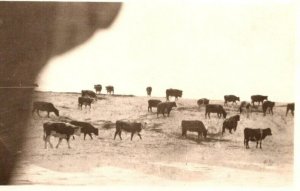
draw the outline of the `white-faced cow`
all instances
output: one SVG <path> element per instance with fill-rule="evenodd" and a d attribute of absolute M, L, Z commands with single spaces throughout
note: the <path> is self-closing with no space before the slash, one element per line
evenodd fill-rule
<path fill-rule="evenodd" d="M 151 86 L 150 86 L 146 88 L 147 95 L 150 96 L 151 96 L 152 88 Z"/>
<path fill-rule="evenodd" d="M 97 95 L 97 93 L 100 94 L 102 89 L 102 85 L 98 84 L 96 85 L 94 85 L 94 88 Z"/>
<path fill-rule="evenodd" d="M 176 97 L 175 98 L 175 100 L 178 100 L 178 97 L 182 97 L 183 90 L 182 92 L 182 90 L 174 89 L 167 89 L 166 92 L 166 98 L 168 101 L 170 96 Z"/>
<path fill-rule="evenodd" d="M 157 107 L 157 118 L 160 113 L 163 114 L 164 117 L 166 116 L 164 114 L 167 113 L 168 118 L 170 114 L 170 110 L 171 111 L 173 107 L 177 107 L 176 102 L 162 102 L 158 104 Z"/>
<path fill-rule="evenodd" d="M 197 99 L 197 104 L 200 108 L 201 105 L 205 105 L 209 104 L 209 100 L 205 98 L 203 98 L 198 100 Z"/>
<path fill-rule="evenodd" d="M 204 125 L 202 121 L 196 120 L 182 120 L 181 124 L 182 130 L 182 136 L 185 136 L 186 138 L 187 131 L 196 132 L 198 133 L 198 139 L 200 139 L 200 135 L 202 135 L 205 139 L 207 135 L 207 130 Z"/>
<path fill-rule="evenodd" d="M 258 106 L 261 102 L 262 104 L 264 100 L 268 100 L 268 96 L 258 95 L 252 95 L 251 98 L 252 104 L 254 107 L 254 103 L 257 102 L 258 102 Z"/>
<path fill-rule="evenodd" d="M 107 94 L 114 94 L 114 87 L 112 86 L 106 86 Z"/>
<path fill-rule="evenodd" d="M 228 129 L 230 134 L 231 132 L 232 134 L 232 130 L 236 131 L 238 123 L 239 120 L 240 122 L 240 115 L 236 115 L 234 116 L 233 116 L 229 118 L 224 120 L 222 130 L 222 136 L 224 133 L 226 128 L 227 129 Z"/>
<path fill-rule="evenodd" d="M 94 100 L 94 99 L 87 97 L 79 97 L 78 100 L 78 106 L 81 110 L 82 109 L 82 105 L 85 105 L 85 109 L 87 105 L 88 106 L 89 106 L 90 109 L 91 107 L 91 105 Z"/>
<path fill-rule="evenodd" d="M 146 126 L 146 123 L 134 122 L 130 122 L 119 120 L 117 120 L 116 123 L 116 131 L 114 137 L 114 141 L 116 137 L 118 134 L 120 138 L 122 141 L 121 132 L 123 131 L 132 133 L 131 134 L 131 142 L 135 132 L 142 140 L 140 133 L 142 129 L 142 128 Z"/>
<path fill-rule="evenodd" d="M 287 103 L 286 113 L 286 117 L 290 109 L 291 111 L 292 116 L 294 116 L 295 104 L 296 103 L 289 103 L 288 105 Z"/>
<path fill-rule="evenodd" d="M 157 105 L 163 101 L 156 99 L 151 99 L 149 100 L 148 101 L 148 112 L 151 111 L 152 113 L 152 107 L 158 108 L 157 107 Z"/>
<path fill-rule="evenodd" d="M 224 105 L 227 105 L 227 102 L 231 102 L 237 104 L 236 101 L 240 101 L 240 98 L 234 95 L 225 95 L 224 98 Z"/>
<path fill-rule="evenodd" d="M 33 103 L 33 107 L 32 114 L 36 111 L 38 112 L 36 113 L 40 116 L 39 110 L 40 111 L 47 111 L 47 117 L 49 117 L 49 113 L 52 112 L 54 112 L 56 116 L 59 116 L 59 110 L 55 108 L 53 104 L 49 102 L 39 101 L 37 101 Z"/>
<path fill-rule="evenodd" d="M 265 137 L 269 135 L 270 137 L 272 134 L 271 130 L 270 128 L 262 129 L 257 129 L 245 128 L 244 131 L 244 144 L 248 150 L 249 146 L 249 141 L 256 141 L 256 148 L 258 148 L 258 144 L 260 143 L 260 148 L 262 148 L 261 145 L 263 139 L 265 139 Z"/>
<path fill-rule="evenodd" d="M 227 114 L 222 105 L 216 104 L 210 104 L 206 105 L 206 106 L 205 118 L 206 118 L 208 114 L 209 119 L 210 117 L 210 113 L 217 113 L 217 114 L 219 118 L 220 118 L 222 114 L 225 119 Z"/>
<path fill-rule="evenodd" d="M 269 113 L 273 115 L 273 107 L 275 106 L 275 102 L 269 101 L 264 101 L 262 105 L 262 109 L 263 109 L 264 116 L 265 116 L 268 109 Z"/>
<path fill-rule="evenodd" d="M 80 132 L 84 134 L 84 141 L 87 134 L 89 135 L 91 139 L 93 139 L 92 134 L 92 133 L 97 136 L 99 135 L 99 130 L 89 123 L 80 121 L 71 121 L 70 124 L 80 127 L 81 128 Z"/>

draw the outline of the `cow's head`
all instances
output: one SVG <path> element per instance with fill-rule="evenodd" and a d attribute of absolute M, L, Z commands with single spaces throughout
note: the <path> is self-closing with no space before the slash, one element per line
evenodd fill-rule
<path fill-rule="evenodd" d="M 57 117 L 58 115 L 59 117 L 59 110 L 58 109 L 54 109 L 54 111 L 53 111 Z"/>
<path fill-rule="evenodd" d="M 240 101 L 240 97 L 237 97 L 237 101 Z"/>
<path fill-rule="evenodd" d="M 93 132 L 97 137 L 99 134 L 99 129 L 98 128 L 94 128 Z"/>
<path fill-rule="evenodd" d="M 265 129 L 264 128 L 264 133 L 266 136 L 269 135 L 271 136 L 272 134 L 271 129 L 269 128 Z"/>
<path fill-rule="evenodd" d="M 235 117 L 236 121 L 240 121 L 240 115 L 236 115 Z"/>
<path fill-rule="evenodd" d="M 268 100 L 268 96 L 264 96 L 264 99 Z"/>
<path fill-rule="evenodd" d="M 203 130 L 203 137 L 206 138 L 207 136 L 207 129 Z"/>
<path fill-rule="evenodd" d="M 177 107 L 177 106 L 176 102 L 171 102 L 171 107 Z"/>

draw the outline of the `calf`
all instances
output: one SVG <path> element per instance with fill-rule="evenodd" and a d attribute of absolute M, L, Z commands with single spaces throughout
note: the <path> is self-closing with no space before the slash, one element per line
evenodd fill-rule
<path fill-rule="evenodd" d="M 264 115 L 265 116 L 266 115 L 266 111 L 269 110 L 269 114 L 270 112 L 273 116 L 273 107 L 275 106 L 275 102 L 269 101 L 264 101 L 262 107 Z"/>
<path fill-rule="evenodd" d="M 290 109 L 291 111 L 292 116 L 294 116 L 295 104 L 296 103 L 289 103 L 288 105 L 287 103 L 286 115 L 286 117 L 289 111 Z"/>
<path fill-rule="evenodd" d="M 32 114 L 36 111 L 37 111 L 37 113 L 40 117 L 39 111 L 47 111 L 47 117 L 49 117 L 49 113 L 52 112 L 54 112 L 56 116 L 59 116 L 59 110 L 56 109 L 53 104 L 49 102 L 37 101 L 33 103 L 33 107 Z"/>
<path fill-rule="evenodd" d="M 107 94 L 114 94 L 114 87 L 112 86 L 106 86 Z"/>
<path fill-rule="evenodd" d="M 258 148 L 258 144 L 260 143 L 260 148 L 262 148 L 261 145 L 263 138 L 264 140 L 266 136 L 270 135 L 270 136 L 272 135 L 271 130 L 270 128 L 262 129 L 257 129 L 245 128 L 244 131 L 244 144 L 246 147 L 247 150 L 249 147 L 249 141 L 256 141 L 256 148 Z"/>
<path fill-rule="evenodd" d="M 100 94 L 102 89 L 102 85 L 98 84 L 93 86 L 95 87 L 94 88 L 96 92 L 96 94 L 99 93 Z"/>
<path fill-rule="evenodd" d="M 157 107 L 157 118 L 160 113 L 164 115 L 163 116 L 165 116 L 164 113 L 165 115 L 165 111 L 168 115 L 169 118 L 170 111 L 171 111 L 173 107 L 177 107 L 176 103 L 174 102 L 162 102 L 158 104 Z"/>
<path fill-rule="evenodd" d="M 252 95 L 251 98 L 252 104 L 254 107 L 254 102 L 258 102 L 258 106 L 259 105 L 261 101 L 262 104 L 264 100 L 268 100 L 268 96 L 258 95 Z"/>
<path fill-rule="evenodd" d="M 157 109 L 157 105 L 162 102 L 162 101 L 155 99 L 152 99 L 148 100 L 148 112 L 151 111 L 152 113 L 152 107 L 156 107 Z"/>
<path fill-rule="evenodd" d="M 78 108 L 79 106 L 82 110 L 82 105 L 85 105 L 85 109 L 88 104 L 89 108 L 91 108 L 91 105 L 93 101 L 93 99 L 88 97 L 78 97 Z"/>
<path fill-rule="evenodd" d="M 143 123 L 133 122 L 127 122 L 119 120 L 117 120 L 116 123 L 116 131 L 114 137 L 114 141 L 116 137 L 118 134 L 121 140 L 122 140 L 121 134 L 122 130 L 126 131 L 131 133 L 131 142 L 133 137 L 133 136 L 136 132 L 140 139 L 142 139 L 142 138 L 140 134 L 141 130 L 142 130 L 142 126 L 145 126 L 146 123 L 142 124 Z"/>
<path fill-rule="evenodd" d="M 227 105 L 227 102 L 232 102 L 236 104 L 237 104 L 236 101 L 240 101 L 240 98 L 234 95 L 225 95 L 224 98 L 224 105 Z"/>
<path fill-rule="evenodd" d="M 177 99 L 178 101 L 178 97 L 182 97 L 183 90 L 182 92 L 182 90 L 174 89 L 167 89 L 166 92 L 166 100 L 169 100 L 169 96 L 174 96 L 176 101 Z"/>
<path fill-rule="evenodd" d="M 69 142 L 69 140 L 72 135 L 76 135 L 79 136 L 80 134 L 80 128 L 71 124 L 67 123 L 57 122 L 51 123 L 53 122 L 47 122 L 43 124 L 44 134 L 43 139 L 45 142 L 45 150 L 47 147 L 47 142 L 49 143 L 51 148 L 53 148 L 53 147 L 50 141 L 50 136 L 58 137 L 59 139 L 59 141 L 57 145 L 56 144 L 56 148 L 58 148 L 60 143 L 61 143 L 62 139 L 66 139 L 68 144 L 68 148 L 71 148 Z"/>
<path fill-rule="evenodd" d="M 204 125 L 202 121 L 196 120 L 182 120 L 181 124 L 182 130 L 182 136 L 185 136 L 186 138 L 187 131 L 196 132 L 198 133 L 198 139 L 200 139 L 200 133 L 205 139 L 207 135 L 207 130 Z"/>
<path fill-rule="evenodd" d="M 207 105 L 206 106 L 205 118 L 206 118 L 208 114 L 209 119 L 210 117 L 210 113 L 217 113 L 218 117 L 220 118 L 223 113 L 223 118 L 226 118 L 227 113 L 226 112 L 222 106 L 217 104 L 209 104 Z"/>
<path fill-rule="evenodd" d="M 205 105 L 209 104 L 209 100 L 205 98 L 203 98 L 198 100 L 197 99 L 197 104 L 200 108 L 201 105 Z"/>
<path fill-rule="evenodd" d="M 230 134 L 231 132 L 232 134 L 231 130 L 232 132 L 232 128 L 235 132 L 238 124 L 238 121 L 240 121 L 240 115 L 237 115 L 233 116 L 225 120 L 224 119 L 222 130 L 222 136 L 225 131 L 225 129 L 228 129 Z"/>
<path fill-rule="evenodd" d="M 70 124 L 80 127 L 81 128 L 80 132 L 84 134 L 84 141 L 87 134 L 89 135 L 91 139 L 93 139 L 92 134 L 92 133 L 96 135 L 97 137 L 99 133 L 99 130 L 89 123 L 80 121 L 71 121 Z M 74 139 L 74 136 L 73 137 Z"/>
<path fill-rule="evenodd" d="M 147 95 L 150 96 L 151 96 L 152 88 L 151 86 L 150 86 L 146 88 Z"/>

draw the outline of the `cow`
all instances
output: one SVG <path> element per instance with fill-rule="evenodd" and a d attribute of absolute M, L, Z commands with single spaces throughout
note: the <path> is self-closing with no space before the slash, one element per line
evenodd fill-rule
<path fill-rule="evenodd" d="M 44 134 L 43 139 L 45 142 L 45 149 L 47 149 L 47 142 L 49 143 L 51 148 L 53 148 L 52 143 L 51 145 L 50 138 L 51 136 L 58 137 L 59 139 L 59 141 L 57 145 L 56 144 L 56 148 L 58 148 L 60 143 L 61 143 L 62 139 L 66 139 L 68 144 L 68 148 L 70 149 L 71 148 L 69 142 L 69 140 L 72 135 L 75 135 L 79 136 L 80 134 L 80 128 L 71 124 L 67 123 L 59 122 L 47 122 L 43 124 Z"/>
<path fill-rule="evenodd" d="M 149 100 L 148 101 L 148 112 L 151 111 L 152 113 L 152 107 L 156 107 L 157 109 L 157 105 L 163 101 L 156 99 L 151 99 Z"/>
<path fill-rule="evenodd" d="M 112 86 L 106 86 L 107 94 L 114 94 L 114 87 Z"/>
<path fill-rule="evenodd" d="M 295 104 L 296 103 L 289 103 L 288 105 L 287 103 L 286 115 L 286 117 L 289 111 L 290 109 L 291 111 L 292 116 L 294 116 Z"/>
<path fill-rule="evenodd" d="M 244 147 L 245 145 L 247 150 L 249 147 L 249 141 L 256 141 L 256 148 L 258 148 L 258 143 L 260 143 L 260 148 L 262 148 L 261 145 L 263 139 L 265 139 L 265 137 L 269 135 L 270 137 L 272 134 L 271 129 L 269 128 L 263 129 L 259 129 L 245 128 L 244 131 Z"/>
<path fill-rule="evenodd" d="M 182 130 L 182 136 L 185 136 L 186 138 L 187 131 L 196 132 L 198 133 L 198 139 L 200 139 L 200 135 L 202 135 L 205 139 L 207 135 L 207 130 L 204 125 L 202 121 L 196 120 L 182 120 L 181 124 Z"/>
<path fill-rule="evenodd" d="M 93 139 L 92 134 L 92 133 L 97 136 L 99 135 L 99 130 L 89 123 L 80 121 L 71 121 L 70 124 L 80 127 L 81 128 L 80 130 L 82 134 L 83 132 L 84 136 L 84 141 L 87 134 L 89 135 L 91 139 Z M 74 139 L 74 136 L 73 137 Z"/>
<path fill-rule="evenodd" d="M 82 90 L 81 93 L 82 95 L 80 96 L 85 97 L 89 97 L 94 99 L 97 100 L 97 96 L 96 93 L 90 90 Z"/>
<path fill-rule="evenodd" d="M 264 117 L 266 115 L 266 111 L 269 110 L 269 114 L 270 112 L 273 116 L 273 107 L 275 106 L 275 102 L 269 101 L 264 101 L 262 105 L 262 110 L 263 108 Z"/>
<path fill-rule="evenodd" d="M 132 122 L 128 122 L 120 120 L 117 120 L 116 123 L 116 131 L 114 137 L 114 141 L 116 137 L 118 134 L 120 138 L 122 141 L 121 132 L 123 131 L 130 132 L 131 134 L 131 142 L 133 138 L 133 136 L 136 132 L 138 136 L 139 136 L 141 140 L 142 138 L 140 134 L 140 133 L 143 127 L 145 127 L 146 123 Z"/>
<path fill-rule="evenodd" d="M 205 118 L 206 118 L 208 114 L 209 119 L 210 117 L 210 113 L 217 113 L 218 117 L 220 118 L 223 113 L 223 118 L 227 118 L 226 117 L 227 114 L 222 105 L 214 104 L 209 104 L 207 105 L 206 106 Z"/>
<path fill-rule="evenodd" d="M 236 101 L 240 101 L 240 98 L 234 95 L 225 95 L 224 98 L 224 105 L 227 105 L 227 102 L 232 102 L 236 104 L 237 104 Z"/>
<path fill-rule="evenodd" d="M 49 113 L 52 112 L 54 112 L 56 116 L 59 116 L 59 110 L 55 108 L 53 104 L 49 102 L 40 101 L 36 101 L 33 103 L 33 107 L 32 114 L 36 111 L 37 111 L 37 113 L 40 117 L 39 111 L 47 111 L 47 117 L 49 117 Z"/>
<path fill-rule="evenodd" d="M 169 96 L 171 96 L 175 97 L 175 100 L 178 100 L 178 97 L 182 97 L 183 90 L 182 92 L 182 90 L 174 89 L 167 89 L 166 92 L 166 100 L 169 100 Z"/>
<path fill-rule="evenodd" d="M 98 84 L 96 85 L 94 85 L 94 87 L 96 94 L 99 93 L 100 94 L 102 89 L 102 85 Z"/>
<path fill-rule="evenodd" d="M 91 108 L 91 105 L 94 100 L 94 99 L 87 97 L 78 97 L 78 108 L 79 106 L 82 110 L 82 105 L 85 105 L 85 108 L 88 104 L 89 108 Z"/>
<path fill-rule="evenodd" d="M 245 108 L 247 113 L 247 118 L 249 118 L 249 114 L 251 111 L 251 104 L 245 101 L 242 101 L 239 109 L 241 115 L 241 113 L 242 113 Z"/>
<path fill-rule="evenodd" d="M 205 98 L 203 98 L 198 100 L 197 99 L 197 104 L 200 108 L 201 105 L 205 105 L 209 104 L 209 100 Z"/>
<path fill-rule="evenodd" d="M 150 86 L 146 88 L 147 95 L 150 96 L 151 96 L 152 88 L 151 86 Z"/>
<path fill-rule="evenodd" d="M 233 129 L 235 132 L 238 124 L 238 121 L 240 121 L 240 115 L 236 115 L 234 116 L 233 116 L 229 118 L 224 120 L 222 128 L 222 136 L 225 132 L 225 129 L 228 129 L 230 134 L 231 134 Z"/>
<path fill-rule="evenodd" d="M 258 95 L 252 95 L 251 98 L 252 104 L 254 107 L 254 102 L 258 102 L 258 106 L 259 105 L 261 101 L 262 104 L 264 100 L 268 100 L 268 96 Z"/>
<path fill-rule="evenodd" d="M 162 102 L 158 104 L 157 107 L 157 118 L 160 113 L 163 114 L 164 118 L 165 116 L 165 111 L 168 115 L 169 118 L 170 111 L 171 111 L 173 107 L 177 107 L 176 102 Z"/>

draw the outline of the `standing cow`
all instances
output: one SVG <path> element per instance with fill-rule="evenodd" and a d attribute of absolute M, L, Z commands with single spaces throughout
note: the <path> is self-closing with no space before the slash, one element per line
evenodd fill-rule
<path fill-rule="evenodd" d="M 261 102 L 262 104 L 264 100 L 268 100 L 268 96 L 258 95 L 252 95 L 251 98 L 252 104 L 254 107 L 254 103 L 257 102 L 258 102 L 258 106 Z"/>
<path fill-rule="evenodd" d="M 150 96 L 151 96 L 152 91 L 152 87 L 150 86 L 146 88 L 147 95 Z"/>
<path fill-rule="evenodd" d="M 49 102 L 39 101 L 37 101 L 33 103 L 33 107 L 32 114 L 36 111 L 37 111 L 37 113 L 40 117 L 39 111 L 47 111 L 47 117 L 49 117 L 49 113 L 52 112 L 54 112 L 56 116 L 59 116 L 59 110 L 55 108 L 53 104 Z"/>
<path fill-rule="evenodd" d="M 240 98 L 234 95 L 225 95 L 224 98 L 224 105 L 227 105 L 227 102 L 231 102 L 237 104 L 236 101 L 240 101 Z"/>
<path fill-rule="evenodd" d="M 157 107 L 157 118 L 160 113 L 163 114 L 164 117 L 166 116 L 164 114 L 167 113 L 169 118 L 170 111 L 171 111 L 173 107 L 177 107 L 176 102 L 162 102 L 158 104 Z"/>
<path fill-rule="evenodd" d="M 97 100 L 97 96 L 96 93 L 90 90 L 82 90 L 81 93 L 81 97 L 87 97 L 92 98 L 96 100 Z"/>
<path fill-rule="evenodd" d="M 245 128 L 244 131 L 244 144 L 246 147 L 247 150 L 249 147 L 249 141 L 256 141 L 256 148 L 258 148 L 258 144 L 260 143 L 260 148 L 262 148 L 261 145 L 263 139 L 265 139 L 265 137 L 269 135 L 270 137 L 272 134 L 271 130 L 270 128 L 262 129 L 257 129 Z"/>
<path fill-rule="evenodd" d="M 236 131 L 237 125 L 238 125 L 238 121 L 240 121 L 240 115 L 236 115 L 234 116 L 233 116 L 229 118 L 224 120 L 222 130 L 222 136 L 225 132 L 225 129 L 228 129 L 230 134 L 231 132 L 232 134 L 232 130 Z"/>
<path fill-rule="evenodd" d="M 157 107 L 157 105 L 163 101 L 156 99 L 151 99 L 149 100 L 148 101 L 148 112 L 151 111 L 152 113 L 152 107 L 158 108 Z"/>
<path fill-rule="evenodd" d="M 97 93 L 100 94 L 102 89 L 102 85 L 98 84 L 96 85 L 94 85 L 94 88 L 97 95 Z"/>
<path fill-rule="evenodd" d="M 175 100 L 178 100 L 178 97 L 182 97 L 183 90 L 182 92 L 182 90 L 174 89 L 167 89 L 166 92 L 166 100 L 168 101 L 170 96 L 176 97 L 175 98 Z"/>
<path fill-rule="evenodd" d="M 209 119 L 210 117 L 210 113 L 217 113 L 218 117 L 220 118 L 223 113 L 223 118 L 227 118 L 226 117 L 227 114 L 222 105 L 214 104 L 209 104 L 207 105 L 206 106 L 205 118 L 206 118 L 208 114 Z"/>
<path fill-rule="evenodd" d="M 287 103 L 286 113 L 286 117 L 290 109 L 291 111 L 292 116 L 294 116 L 295 104 L 296 103 L 289 103 L 288 105 Z"/>
<path fill-rule="evenodd" d="M 275 106 L 275 102 L 269 101 L 264 101 L 262 105 L 262 110 L 263 108 L 264 117 L 266 115 L 266 111 L 269 110 L 269 113 L 273 115 L 273 107 Z"/>
<path fill-rule="evenodd" d="M 196 132 L 198 133 L 198 139 L 200 139 L 200 135 L 202 135 L 205 139 L 207 135 L 207 130 L 204 125 L 202 121 L 196 120 L 182 120 L 181 124 L 182 130 L 182 136 L 185 136 L 186 138 L 187 131 Z"/>
<path fill-rule="evenodd" d="M 114 94 L 114 87 L 112 86 L 106 86 L 107 94 Z"/>
<path fill-rule="evenodd" d="M 205 105 L 209 104 L 209 100 L 205 98 L 203 98 L 198 100 L 197 99 L 197 104 L 200 108 L 201 105 Z"/>
<path fill-rule="evenodd" d="M 118 120 L 116 122 L 116 131 L 114 137 L 114 141 L 117 135 L 119 135 L 119 137 L 122 141 L 121 132 L 123 131 L 132 133 L 131 134 L 131 142 L 135 133 L 142 139 L 141 135 L 140 134 L 141 131 L 143 126 L 145 127 L 146 123 L 133 122 L 129 122 Z"/>
<path fill-rule="evenodd" d="M 247 117 L 248 119 L 249 117 L 249 115 L 251 111 L 251 104 L 249 102 L 243 101 L 242 100 L 239 110 L 241 115 L 244 109 L 245 111 L 246 109 Z"/>
<path fill-rule="evenodd" d="M 89 108 L 90 109 L 91 109 L 91 105 L 94 100 L 92 98 L 86 97 L 78 97 L 78 106 L 82 111 L 82 105 L 85 105 L 85 109 L 88 104 Z"/>
<path fill-rule="evenodd" d="M 96 135 L 97 137 L 99 133 L 99 130 L 89 123 L 80 121 L 71 121 L 70 124 L 77 126 L 81 128 L 80 131 L 80 132 L 84 134 L 84 141 L 87 134 L 89 135 L 91 139 L 93 139 L 92 134 L 92 133 Z M 74 139 L 74 136 L 73 137 Z"/>

